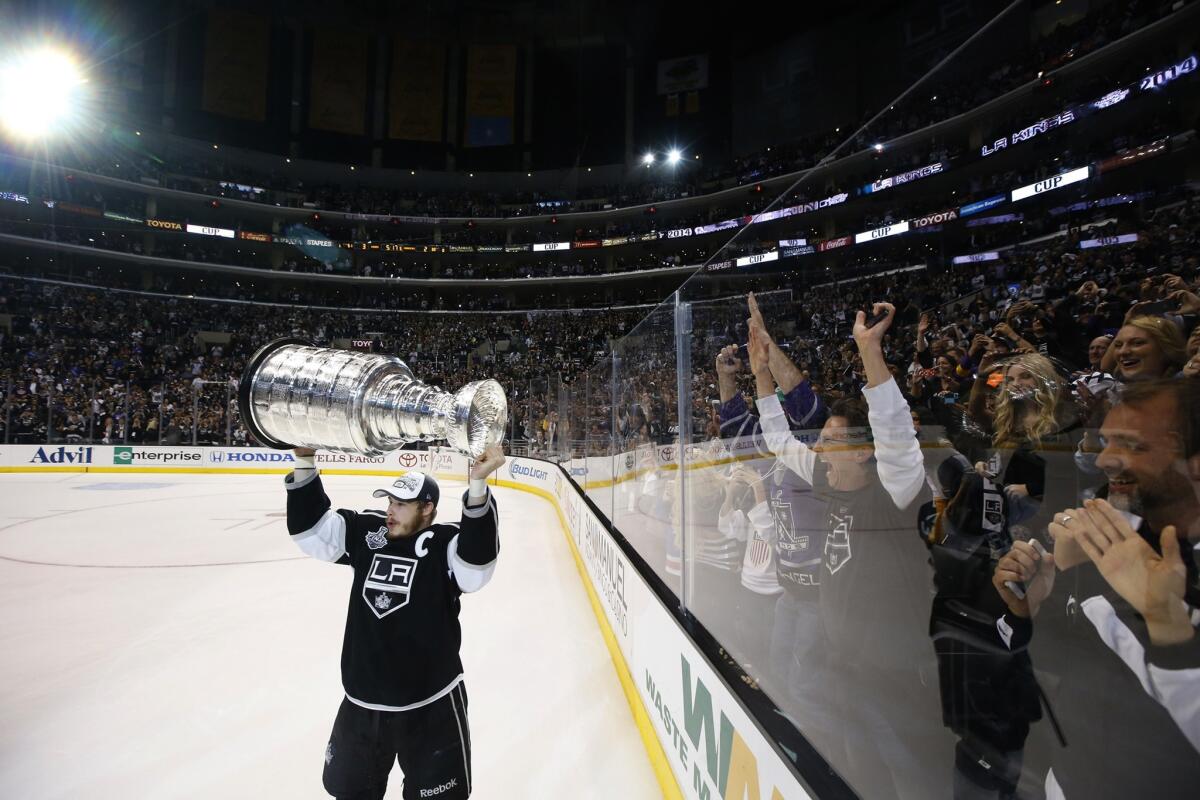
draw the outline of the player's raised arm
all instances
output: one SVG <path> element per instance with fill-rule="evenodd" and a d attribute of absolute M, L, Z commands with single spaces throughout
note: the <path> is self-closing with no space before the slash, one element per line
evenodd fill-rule
<path fill-rule="evenodd" d="M 460 531 L 451 544 L 449 557 L 450 565 L 460 589 L 465 592 L 477 591 L 489 581 L 494 571 L 499 549 L 498 532 L 498 514 L 495 501 L 486 482 L 487 477 L 500 468 L 506 461 L 501 445 L 494 445 L 486 450 L 472 466 L 469 475 L 469 488 L 464 495 Z"/>
<path fill-rule="evenodd" d="M 300 447 L 293 449 L 296 465 L 292 472 L 285 477 L 284 481 L 287 492 L 287 526 L 293 542 L 308 555 L 321 560 L 333 562 L 342 558 L 346 552 L 346 521 L 343 516 L 331 508 L 331 503 L 323 488 L 315 461 L 315 449 Z"/>

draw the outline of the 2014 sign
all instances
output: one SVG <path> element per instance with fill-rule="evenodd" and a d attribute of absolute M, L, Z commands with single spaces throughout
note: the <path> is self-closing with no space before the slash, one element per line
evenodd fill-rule
<path fill-rule="evenodd" d="M 1172 81 L 1197 69 L 1198 63 L 1196 55 L 1192 55 L 1175 66 L 1153 73 L 1142 78 L 1139 85 L 1141 90 L 1152 90 L 1162 88 Z"/>

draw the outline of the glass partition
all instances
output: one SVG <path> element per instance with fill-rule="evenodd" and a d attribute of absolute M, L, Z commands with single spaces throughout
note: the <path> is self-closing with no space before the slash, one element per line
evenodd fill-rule
<path fill-rule="evenodd" d="M 673 304 L 662 304 L 614 345 L 614 356 L 606 395 L 613 419 L 615 455 L 609 460 L 610 486 L 595 489 L 593 497 L 603 497 L 612 509 L 611 521 L 672 591 L 679 593 L 682 573 L 681 486 L 677 445 L 679 422 L 679 377 L 676 342 L 677 335 L 676 310 Z"/>
<path fill-rule="evenodd" d="M 746 201 L 747 211 L 701 269 L 613 347 L 611 358 L 564 389 L 574 415 L 594 433 L 606 407 L 611 414 L 611 486 L 588 479 L 587 492 L 671 592 L 684 614 L 717 642 L 712 658 L 733 660 L 775 708 L 762 722 L 805 775 L 834 775 L 834 795 L 912 798 L 1190 796 L 1200 775 L 1200 717 L 1196 713 L 1200 596 L 1197 574 L 1200 375 L 1200 279 L 1194 249 L 1200 214 L 1194 188 L 1180 179 L 1195 170 L 1194 116 L 1114 66 L 1114 72 L 1064 74 L 1049 94 L 1023 92 L 956 135 L 929 129 L 890 140 L 888 123 L 862 129 L 776 197 Z M 1068 135 L 1037 122 L 1061 108 L 1073 109 Z M 892 108 L 897 119 L 918 113 L 921 91 Z M 821 762 L 800 761 L 801 738 Z M 1118 88 L 1105 96 L 1092 78 Z M 1148 34 L 1142 59 L 1155 59 Z"/>

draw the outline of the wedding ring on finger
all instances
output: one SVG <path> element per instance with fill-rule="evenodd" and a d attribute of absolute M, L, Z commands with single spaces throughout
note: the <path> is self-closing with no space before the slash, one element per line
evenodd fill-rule
<path fill-rule="evenodd" d="M 1063 513 L 1058 514 L 1059 519 L 1057 520 L 1059 524 L 1065 527 L 1072 518 L 1070 515 Z"/>

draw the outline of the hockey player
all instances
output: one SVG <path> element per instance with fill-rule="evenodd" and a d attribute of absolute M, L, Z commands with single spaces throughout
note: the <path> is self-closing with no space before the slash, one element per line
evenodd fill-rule
<path fill-rule="evenodd" d="M 332 796 L 346 800 L 376 800 L 384 796 L 393 761 L 398 762 L 404 775 L 403 798 L 468 798 L 471 791 L 471 756 L 466 694 L 460 657 L 459 595 L 481 589 L 491 578 L 498 554 L 497 511 L 485 479 L 506 462 L 502 450 L 494 445 L 472 465 L 460 523 L 434 523 L 440 492 L 434 476 L 410 471 L 372 495 L 389 500 L 386 511 L 333 510 L 323 488 L 311 448 L 296 448 L 296 469 L 286 477 L 288 530 L 298 547 L 312 557 L 353 567 L 341 661 L 344 696 L 325 752 L 324 787 Z"/>

